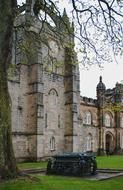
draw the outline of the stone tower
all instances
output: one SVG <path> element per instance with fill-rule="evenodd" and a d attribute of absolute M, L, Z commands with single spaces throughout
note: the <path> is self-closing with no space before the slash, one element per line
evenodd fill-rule
<path fill-rule="evenodd" d="M 15 155 L 18 160 L 37 160 L 44 159 L 57 153 L 64 152 L 78 151 L 78 138 L 77 134 L 78 126 L 79 104 L 80 91 L 79 88 L 79 70 L 76 57 L 74 50 L 74 38 L 72 33 L 70 35 L 67 31 L 66 26 L 57 15 L 54 16 L 54 20 L 56 25 L 53 29 L 47 22 L 43 23 L 33 15 L 33 8 L 34 0 L 30 6 L 27 0 L 26 15 L 20 15 L 15 22 L 15 30 L 13 36 L 15 42 L 13 45 L 12 54 L 13 52 L 12 63 L 16 65 L 16 72 L 9 82 L 9 86 L 12 103 L 12 126 L 13 140 Z M 64 9 L 63 17 L 67 23 L 72 32 L 73 29 Z M 36 38 L 40 35 L 40 40 Z M 25 29 L 26 23 L 28 24 Z"/>

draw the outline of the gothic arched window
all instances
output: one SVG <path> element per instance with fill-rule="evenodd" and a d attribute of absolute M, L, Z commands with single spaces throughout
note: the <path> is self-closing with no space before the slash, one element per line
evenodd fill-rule
<path fill-rule="evenodd" d="M 84 113 L 83 124 L 90 125 L 91 125 L 92 121 L 92 117 L 91 112 L 87 111 Z"/>
<path fill-rule="evenodd" d="M 53 151 L 55 150 L 55 137 L 51 137 L 50 142 L 50 150 Z"/>
<path fill-rule="evenodd" d="M 49 92 L 49 101 L 50 105 L 57 105 L 58 95 L 57 91 L 55 89 L 51 89 Z"/>
<path fill-rule="evenodd" d="M 106 127 L 110 127 L 111 125 L 111 120 L 110 115 L 106 113 L 104 116 L 104 124 Z"/>

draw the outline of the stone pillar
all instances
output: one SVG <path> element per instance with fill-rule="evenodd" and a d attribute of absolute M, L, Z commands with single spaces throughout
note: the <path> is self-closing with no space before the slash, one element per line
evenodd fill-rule
<path fill-rule="evenodd" d="M 41 54 L 41 49 L 39 49 L 38 52 L 38 57 L 37 74 L 37 85 L 38 83 L 37 90 L 37 160 L 39 160 L 43 157 L 44 153 L 44 141 L 43 137 L 45 124 L 44 113 L 44 102 L 43 98 L 44 94 L 44 89 L 43 72 L 43 66 Z"/>
<path fill-rule="evenodd" d="M 98 84 L 96 89 L 97 91 L 97 102 L 98 106 L 97 104 L 98 110 L 98 119 L 99 127 L 98 125 L 99 129 L 99 146 L 98 151 L 97 149 L 99 155 L 103 155 L 105 154 L 104 145 L 104 141 L 103 137 L 104 139 L 103 130 L 103 120 L 104 114 L 103 112 L 105 104 L 105 93 L 106 89 L 105 85 L 102 81 L 102 77 L 100 75 L 100 80 Z"/>
<path fill-rule="evenodd" d="M 79 85 L 79 74 L 78 65 L 76 66 L 71 64 L 72 62 L 70 55 L 71 55 L 70 49 L 66 48 L 65 73 L 65 117 L 66 115 L 65 122 L 65 150 L 71 152 L 75 151 L 74 152 L 78 151 L 79 147 L 78 130 L 77 131 L 79 123 L 79 121 L 78 123 L 79 107 L 79 92 L 80 94 Z"/>

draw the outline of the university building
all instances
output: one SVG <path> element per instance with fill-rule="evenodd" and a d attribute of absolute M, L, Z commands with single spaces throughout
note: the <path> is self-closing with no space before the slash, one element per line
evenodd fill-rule
<path fill-rule="evenodd" d="M 123 147 L 123 112 L 122 108 L 123 92 L 123 85 L 117 83 L 114 89 L 107 89 L 100 76 L 100 79 L 96 89 L 97 93 L 97 99 L 93 99 L 80 96 L 80 86 L 79 67 L 74 49 L 72 44 L 74 44 L 74 35 L 68 35 L 66 28 L 67 26 L 74 34 L 74 29 L 67 16 L 66 11 L 63 12 L 62 18 L 66 21 L 62 22 L 60 17 L 56 15 L 54 18 L 57 24 L 54 28 L 47 23 L 43 22 L 33 16 L 32 9 L 31 7 L 27 7 L 26 12 L 16 18 L 13 33 L 12 64 L 17 66 L 13 74 L 9 79 L 9 89 L 12 105 L 12 130 L 14 150 L 17 161 L 28 160 L 40 160 L 46 159 L 54 154 L 66 152 L 81 152 L 92 151 L 98 154 L 106 155 L 106 153 L 113 154 L 121 154 Z"/>

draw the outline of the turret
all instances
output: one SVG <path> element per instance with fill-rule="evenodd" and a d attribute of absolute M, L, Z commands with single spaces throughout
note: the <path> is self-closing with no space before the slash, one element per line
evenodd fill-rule
<path fill-rule="evenodd" d="M 70 26 L 70 23 L 69 18 L 66 12 L 66 11 L 65 7 L 63 13 L 62 18 L 64 22 L 67 26 Z"/>
<path fill-rule="evenodd" d="M 26 14 L 33 15 L 34 15 L 33 9 L 34 3 L 35 5 L 36 0 L 26 0 Z"/>
<path fill-rule="evenodd" d="M 97 91 L 105 92 L 106 88 L 105 85 L 102 81 L 102 76 L 100 76 L 100 80 L 97 86 Z"/>
<path fill-rule="evenodd" d="M 61 27 L 64 32 L 65 30 L 65 34 L 71 35 L 70 36 L 74 34 L 74 24 L 70 22 L 70 21 L 65 8 L 64 9 L 63 13 L 60 23 L 60 27 Z"/>
<path fill-rule="evenodd" d="M 100 76 L 100 80 L 96 88 L 97 94 L 97 98 L 98 106 L 101 107 L 104 105 L 105 97 L 106 86 L 105 85 L 102 81 L 102 76 Z"/>

